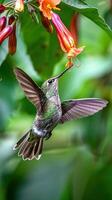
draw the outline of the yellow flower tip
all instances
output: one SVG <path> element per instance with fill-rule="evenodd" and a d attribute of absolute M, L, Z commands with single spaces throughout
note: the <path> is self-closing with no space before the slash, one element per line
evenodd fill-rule
<path fill-rule="evenodd" d="M 73 66 L 73 63 L 71 59 L 66 63 L 65 67 L 70 68 Z"/>
<path fill-rule="evenodd" d="M 84 50 L 84 46 L 79 48 L 74 47 L 70 49 L 67 55 L 68 59 L 76 57 L 78 55 Z"/>
<path fill-rule="evenodd" d="M 58 7 L 54 7 L 53 9 L 58 11 L 62 10 Z"/>
<path fill-rule="evenodd" d="M 47 8 L 51 10 L 52 10 L 52 8 L 50 4 L 47 4 Z"/>

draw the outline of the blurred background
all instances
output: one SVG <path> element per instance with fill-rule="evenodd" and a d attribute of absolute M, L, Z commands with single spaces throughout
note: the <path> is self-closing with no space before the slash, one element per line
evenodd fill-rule
<path fill-rule="evenodd" d="M 79 14 L 77 21 L 78 37 L 78 46 L 86 46 L 84 51 L 75 62 L 76 67 L 62 77 L 59 82 L 59 93 L 62 101 L 71 98 L 81 98 L 98 97 L 103 98 L 109 101 L 108 106 L 102 111 L 90 117 L 74 121 L 68 122 L 62 125 L 59 125 L 54 129 L 52 137 L 47 141 L 45 141 L 43 154 L 40 160 L 24 161 L 12 149 L 17 140 L 30 128 L 35 116 L 35 109 L 31 103 L 26 99 L 13 74 L 13 68 L 17 66 L 21 68 L 31 76 L 40 86 L 47 79 L 61 72 L 64 68 L 66 62 L 66 58 L 61 51 L 56 36 L 55 31 L 50 35 L 41 24 L 34 23 L 28 13 L 24 12 L 20 17 L 20 23 L 17 24 L 18 46 L 16 54 L 13 56 L 8 55 L 7 48 L 7 40 L 0 47 L 0 132 L 0 200 L 53 200 L 112 200 L 112 41 L 110 36 L 101 28 L 83 15 Z M 105 18 L 107 24 L 112 28 L 112 2 L 107 0 L 87 0 L 86 2 L 99 9 L 99 13 Z M 74 14 L 74 10 L 66 5 L 62 3 L 60 15 L 64 23 L 69 27 L 71 19 Z"/>

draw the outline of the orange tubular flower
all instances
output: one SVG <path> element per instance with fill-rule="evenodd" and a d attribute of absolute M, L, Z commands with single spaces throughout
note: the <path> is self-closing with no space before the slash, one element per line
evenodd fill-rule
<path fill-rule="evenodd" d="M 84 47 L 78 48 L 76 48 L 76 46 L 75 42 L 71 33 L 62 22 L 59 16 L 56 14 L 52 12 L 52 21 L 56 30 L 58 39 L 62 50 L 66 53 L 67 53 L 68 60 L 69 60 L 67 64 L 67 67 L 71 67 L 73 64 L 72 59 L 74 58 L 83 51 Z"/>
<path fill-rule="evenodd" d="M 43 13 L 44 17 L 48 18 L 50 21 L 51 17 L 51 11 L 52 9 L 59 10 L 61 9 L 57 7 L 56 6 L 62 1 L 60 0 L 39 0 L 38 4 L 39 2 L 39 8 L 42 13 Z"/>
<path fill-rule="evenodd" d="M 79 14 L 74 14 L 72 17 L 70 25 L 70 31 L 72 35 L 73 39 L 74 38 L 76 45 L 78 44 L 78 33 L 79 25 L 78 27 L 79 23 L 78 25 L 79 18 Z"/>
<path fill-rule="evenodd" d="M 20 12 L 22 12 L 24 9 L 24 0 L 16 0 L 15 5 L 15 11 Z"/>

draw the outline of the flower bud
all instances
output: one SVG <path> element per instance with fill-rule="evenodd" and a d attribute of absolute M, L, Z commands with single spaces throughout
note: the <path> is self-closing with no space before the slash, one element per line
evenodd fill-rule
<path fill-rule="evenodd" d="M 24 9 L 24 0 L 16 0 L 15 5 L 15 11 L 20 12 L 22 12 Z"/>
<path fill-rule="evenodd" d="M 17 42 L 16 37 L 16 22 L 13 26 L 13 30 L 9 37 L 8 42 L 8 46 L 9 54 L 13 55 L 16 51 Z M 9 17 L 9 22 L 8 22 L 10 26 L 15 20 L 15 18 L 13 15 Z"/>
<path fill-rule="evenodd" d="M 4 16 L 0 18 L 0 32 L 5 28 L 6 24 L 6 17 Z"/>
<path fill-rule="evenodd" d="M 13 30 L 13 26 L 9 25 L 5 27 L 0 33 L 0 44 L 11 34 Z"/>
<path fill-rule="evenodd" d="M 4 12 L 6 8 L 3 4 L 0 4 L 0 13 Z"/>

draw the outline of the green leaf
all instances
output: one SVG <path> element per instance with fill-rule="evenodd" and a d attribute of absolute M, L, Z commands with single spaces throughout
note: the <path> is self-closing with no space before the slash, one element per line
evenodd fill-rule
<path fill-rule="evenodd" d="M 38 25 L 33 22 L 27 13 L 25 13 L 21 20 L 21 29 L 23 34 L 23 38 L 26 45 L 27 51 L 28 54 L 36 71 L 43 77 L 46 78 L 50 78 L 48 77 L 52 76 L 53 70 L 54 67 L 57 62 L 59 62 L 63 55 L 63 53 L 59 45 L 59 43 L 57 37 L 55 33 L 55 29 L 54 28 L 53 34 L 49 34 L 43 27 L 42 24 L 40 24 Z M 64 12 L 60 12 L 62 18 L 65 23 L 66 21 L 66 24 L 70 24 L 70 20 L 73 13 L 73 11 L 71 8 L 68 13 L 68 7 L 63 4 L 62 10 L 64 10 Z M 66 16 L 65 14 L 66 12 Z"/>
<path fill-rule="evenodd" d="M 99 26 L 104 30 L 110 35 L 111 38 L 112 36 L 112 32 L 111 28 L 107 25 L 103 17 L 101 16 L 100 15 L 97 8 L 95 7 L 90 6 L 86 4 L 79 0 L 74 1 L 74 0 L 69 1 L 67 0 L 63 0 L 63 2 L 73 8 L 74 8 L 74 10 L 80 13 L 85 16 L 91 20 Z"/>
<path fill-rule="evenodd" d="M 52 75 L 53 67 L 53 66 L 59 59 L 61 55 L 62 57 L 62 53 L 55 38 L 55 36 L 56 35 L 47 33 L 45 29 L 41 26 L 43 25 L 38 25 L 33 22 L 27 13 L 23 16 L 22 20 L 22 24 L 21 29 L 23 34 L 23 38 L 25 42 L 27 50 L 27 52 L 32 62 L 34 67 L 42 77 L 47 78 Z"/>
<path fill-rule="evenodd" d="M 12 113 L 13 108 L 14 110 L 15 104 L 14 106 L 15 100 L 15 80 L 13 75 L 12 70 L 10 67 L 11 63 L 9 59 L 6 59 L 4 63 L 3 63 L 1 68 L 0 69 L 0 75 L 1 79 L 0 84 L 0 114 L 1 112 L 0 121 L 0 130 L 4 130 L 6 125 L 7 121 L 11 115 Z"/>

